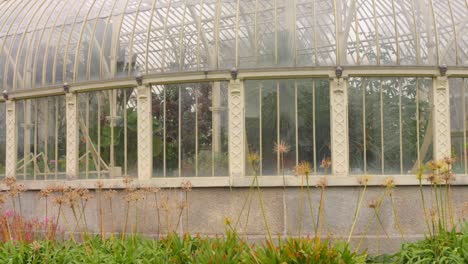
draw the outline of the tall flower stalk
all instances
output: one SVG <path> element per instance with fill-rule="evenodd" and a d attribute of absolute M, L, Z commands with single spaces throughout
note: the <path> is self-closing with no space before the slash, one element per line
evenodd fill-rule
<path fill-rule="evenodd" d="M 290 150 L 291 149 L 289 143 L 288 145 L 285 141 L 281 140 L 279 143 L 275 143 L 274 149 L 274 152 L 278 154 L 280 160 L 280 164 L 281 172 L 283 179 L 283 187 L 285 190 L 286 184 L 285 180 L 284 161 L 284 157 Z"/>
<path fill-rule="evenodd" d="M 354 231 L 355 227 L 357 223 L 357 219 L 358 219 L 361 207 L 362 204 L 365 196 L 368 183 L 370 179 L 368 176 L 363 176 L 358 178 L 358 184 L 361 186 L 363 186 L 363 190 L 360 195 L 360 196 L 356 209 L 354 216 L 354 219 L 351 228 L 348 238 L 348 243 L 350 242 L 352 235 Z"/>

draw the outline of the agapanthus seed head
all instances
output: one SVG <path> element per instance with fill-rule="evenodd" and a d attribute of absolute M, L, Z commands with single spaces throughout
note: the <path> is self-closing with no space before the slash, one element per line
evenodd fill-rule
<path fill-rule="evenodd" d="M 378 201 L 376 200 L 371 200 L 368 205 L 368 207 L 373 209 L 377 208 L 378 204 Z"/>
<path fill-rule="evenodd" d="M 327 186 L 327 181 L 326 177 L 321 177 L 318 181 L 317 183 L 317 187 L 319 187 L 323 189 Z"/>
<path fill-rule="evenodd" d="M 288 144 L 283 140 L 282 139 L 279 143 L 275 142 L 274 151 L 275 153 L 284 154 L 288 153 L 290 150 L 291 149 L 289 144 Z"/>
<path fill-rule="evenodd" d="M 16 178 L 12 177 L 5 177 L 3 181 L 5 185 L 8 185 L 6 186 L 10 187 L 16 184 Z"/>
<path fill-rule="evenodd" d="M 453 165 L 457 161 L 455 157 L 446 156 L 443 160 L 446 165 Z"/>
<path fill-rule="evenodd" d="M 104 194 L 104 198 L 107 200 L 111 200 L 114 196 L 116 193 L 116 191 L 112 189 L 105 191 Z"/>
<path fill-rule="evenodd" d="M 123 183 L 128 187 L 132 182 L 133 180 L 131 177 L 127 176 L 122 179 Z"/>
<path fill-rule="evenodd" d="M 325 157 L 327 158 L 322 159 L 320 167 L 324 169 L 327 169 L 331 168 L 332 165 L 332 161 L 330 157 Z"/>
<path fill-rule="evenodd" d="M 305 161 L 301 161 L 297 166 L 296 164 L 294 171 L 296 176 L 302 175 L 306 176 L 310 175 L 311 171 L 311 166 L 309 162 Z"/>
<path fill-rule="evenodd" d="M 361 176 L 357 178 L 357 180 L 358 184 L 363 186 L 367 186 L 367 185 L 371 178 L 370 176 L 364 175 L 365 176 Z"/>
<path fill-rule="evenodd" d="M 258 173 L 259 171 L 260 160 L 260 156 L 259 156 L 258 152 L 254 151 L 250 151 L 247 156 L 248 161 L 250 164 L 255 173 Z"/>
<path fill-rule="evenodd" d="M 185 181 L 181 183 L 181 187 L 183 191 L 188 192 L 192 190 L 193 186 L 191 182 L 192 181 L 186 180 L 188 181 Z"/>
<path fill-rule="evenodd" d="M 388 189 L 393 189 L 395 186 L 395 181 L 394 177 L 390 176 L 386 178 L 385 178 L 383 183 L 383 187 L 384 186 Z"/>
<path fill-rule="evenodd" d="M 428 182 L 434 185 L 440 184 L 441 181 L 439 175 L 437 175 L 437 174 L 433 172 L 434 173 L 429 174 L 426 179 Z"/>
<path fill-rule="evenodd" d="M 101 181 L 97 181 L 95 185 L 98 190 L 99 190 L 103 189 L 104 185 L 105 184 Z"/>

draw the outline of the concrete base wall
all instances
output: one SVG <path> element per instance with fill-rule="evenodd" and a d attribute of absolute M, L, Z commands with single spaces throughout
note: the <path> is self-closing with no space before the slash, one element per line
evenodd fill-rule
<path fill-rule="evenodd" d="M 140 195 L 140 200 L 129 203 L 128 217 L 124 190 L 119 190 L 111 200 L 105 199 L 104 190 L 101 194 L 103 232 L 122 232 L 127 220 L 126 232 L 138 231 L 153 236 L 173 231 L 207 235 L 222 235 L 226 229 L 226 218 L 234 227 L 241 214 L 237 230 L 243 235 L 253 240 L 263 240 L 266 236 L 266 229 L 257 191 L 252 192 L 248 222 L 247 213 L 250 204 L 245 202 L 250 193 L 248 188 L 197 188 L 188 192 L 178 189 L 167 189 Z M 299 235 L 301 210 L 303 215 L 301 231 L 302 235 L 314 235 L 313 220 L 310 213 L 307 193 L 304 188 L 302 199 L 302 210 L 300 209 L 301 199 L 301 188 L 262 188 L 262 197 L 269 228 L 273 236 Z M 375 211 L 367 206 L 371 200 L 377 200 L 384 191 L 384 187 L 368 187 L 353 235 L 352 244 L 356 246 L 363 236 L 361 249 L 368 248 L 371 253 L 395 252 L 400 246 L 402 239 L 397 227 L 389 196 L 384 198 L 379 214 L 383 229 L 376 219 L 365 231 Z M 359 196 L 364 188 L 358 187 L 328 187 L 324 195 L 325 221 L 322 235 L 347 239 L 351 228 Z M 419 188 L 407 186 L 394 188 L 393 195 L 397 213 L 406 241 L 413 241 L 423 238 L 426 231 Z M 44 219 L 46 213 L 46 199 L 39 197 L 38 192 L 28 191 L 21 196 L 22 215 Z M 85 207 L 87 224 L 90 231 L 100 233 L 101 214 L 99 209 L 98 192 L 92 191 L 93 197 Z M 458 186 L 453 188 L 454 215 L 458 224 L 463 218 L 468 219 L 466 213 L 468 201 L 468 187 Z M 74 218 L 70 206 L 64 205 L 60 225 L 65 229 L 75 227 Z M 314 214 L 317 218 L 320 199 L 320 188 L 310 188 Z M 57 215 L 58 207 L 48 198 L 47 214 L 49 218 Z M 430 188 L 425 186 L 424 193 L 428 207 L 432 204 Z M 3 207 L 12 208 L 9 200 Z"/>

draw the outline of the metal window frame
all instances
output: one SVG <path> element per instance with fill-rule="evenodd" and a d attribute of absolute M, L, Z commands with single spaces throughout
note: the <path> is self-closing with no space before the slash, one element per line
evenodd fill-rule
<path fill-rule="evenodd" d="M 303 68 L 259 69 L 243 70 L 238 73 L 237 80 L 232 79 L 230 72 L 226 71 L 213 71 L 178 73 L 150 74 L 145 76 L 141 87 L 150 90 L 150 85 L 159 84 L 170 84 L 204 82 L 229 81 L 229 98 L 233 93 L 233 87 L 237 87 L 235 95 L 243 97 L 243 81 L 249 80 L 291 79 L 308 78 L 326 78 L 335 79 L 335 72 L 333 67 L 305 67 Z M 346 80 L 349 76 L 370 77 L 431 77 L 436 81 L 435 88 L 441 89 L 438 80 L 448 77 L 459 77 L 468 78 L 468 67 L 450 67 L 446 77 L 441 77 L 438 67 L 407 66 L 409 67 L 391 66 L 367 67 L 345 67 L 343 79 Z M 239 177 L 244 171 L 238 172 L 234 175 L 231 167 L 231 177 L 181 177 L 176 179 L 140 178 L 139 182 L 143 184 L 150 184 L 162 187 L 178 187 L 183 181 L 190 180 L 197 187 L 223 187 L 227 186 L 240 187 L 249 186 L 250 182 L 249 177 Z M 71 87 L 68 96 L 72 97 L 79 93 L 112 89 L 136 88 L 138 85 L 134 78 L 123 78 L 105 81 L 87 82 L 75 84 Z M 64 94 L 63 87 L 53 86 L 27 90 L 11 91 L 7 102 L 11 105 L 17 100 L 59 95 Z M 347 175 L 329 175 L 328 180 L 329 186 L 353 186 L 357 184 L 355 177 Z M 283 178 L 262 175 L 259 182 L 263 186 L 283 186 Z M 414 176 L 400 175 L 393 175 L 397 185 L 415 185 L 419 183 Z M 95 180 L 78 180 L 76 181 L 67 181 L 68 184 L 77 184 L 89 188 L 94 188 Z M 50 184 L 55 181 L 35 181 L 25 183 L 28 187 L 33 189 Z M 468 176 L 461 176 L 456 179 L 455 185 L 468 185 Z M 300 182 L 293 177 L 286 180 L 286 186 L 300 186 Z M 378 185 L 387 175 L 375 175 L 371 185 Z M 103 182 L 108 186 L 119 186 L 119 180 L 107 180 Z M 231 164 L 233 157 L 233 147 L 230 141 L 229 155 Z M 8 150 L 7 156 L 12 154 L 16 155 L 16 149 Z M 7 121 L 11 114 L 15 112 L 13 106 L 12 111 L 7 111 Z M 243 119 L 243 105 L 238 109 Z M 229 107 L 231 112 L 233 102 L 230 98 Z M 237 142 L 241 145 L 234 147 L 243 148 L 243 142 Z M 74 172 L 68 169 L 69 164 L 67 158 L 67 172 Z M 69 108 L 67 99 L 67 116 Z M 317 179 L 313 178 L 311 185 Z M 230 127 L 233 121 L 230 120 Z M 444 89 L 449 89 L 446 85 Z"/>

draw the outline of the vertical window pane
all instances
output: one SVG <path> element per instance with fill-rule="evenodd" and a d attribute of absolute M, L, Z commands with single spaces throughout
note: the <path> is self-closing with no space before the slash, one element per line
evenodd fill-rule
<path fill-rule="evenodd" d="M 383 128 L 383 142 L 378 142 L 383 143 L 384 155 L 383 171 L 374 172 L 380 174 L 400 174 L 401 170 L 401 163 L 406 157 L 400 155 L 402 154 L 401 147 L 403 147 L 401 140 L 405 139 L 400 132 L 400 128 L 403 133 L 408 132 L 415 132 L 415 130 L 411 131 L 406 127 L 405 123 L 414 118 L 414 115 L 412 116 L 406 113 L 405 107 L 407 103 L 404 100 L 403 92 L 404 80 L 400 78 L 382 79 L 382 102 L 376 102 L 377 106 L 382 108 L 383 115 L 382 116 L 381 124 Z M 414 137 L 405 142 L 411 146 L 410 148 L 417 151 L 417 144 L 412 145 L 409 143 L 416 143 L 416 138 Z M 400 106 L 400 99 L 401 101 L 401 109 Z M 401 117 L 401 123 L 400 123 L 400 115 Z"/>
<path fill-rule="evenodd" d="M 452 155 L 456 157 L 456 162 L 453 166 L 453 172 L 460 174 L 468 174 L 468 79 L 456 78 L 450 78 L 450 100 L 451 122 L 451 133 Z"/>
<path fill-rule="evenodd" d="M 329 103 L 329 83 L 325 80 L 300 79 L 296 80 L 283 80 L 245 81 L 245 104 L 246 130 L 248 151 L 258 151 L 261 156 L 261 175 L 281 175 L 283 166 L 286 175 L 293 175 L 296 163 L 307 160 L 315 171 L 319 170 L 318 165 L 323 158 L 330 157 L 330 126 Z M 275 144 L 286 143 L 289 147 L 289 151 L 284 154 L 284 160 L 274 151 Z M 250 164 L 246 163 L 246 175 L 253 175 Z"/>
<path fill-rule="evenodd" d="M 348 91 L 349 101 L 348 107 L 349 125 L 349 145 L 350 169 L 350 173 L 355 174 L 360 174 L 364 173 L 364 161 L 365 163 L 364 155 L 365 151 L 364 146 L 364 138 L 363 117 L 363 78 L 355 78 L 353 77 L 349 79 L 349 87 Z"/>
<path fill-rule="evenodd" d="M 365 143 L 366 150 L 367 172 L 374 174 L 381 173 L 382 167 L 382 160 L 383 156 L 382 149 L 382 130 L 381 123 L 382 125 L 381 105 L 382 93 L 381 80 L 372 78 L 365 80 L 365 92 L 364 96 L 365 104 L 365 117 L 366 145 Z M 396 113 L 392 111 L 391 113 Z M 396 112 L 397 116 L 398 112 Z"/>
<path fill-rule="evenodd" d="M 27 180 L 39 180 L 64 179 L 66 167 L 66 134 L 65 111 L 65 96 L 52 97 L 33 99 L 17 101 L 17 109 L 16 113 L 18 137 L 18 152 L 17 175 L 18 179 Z"/>
<path fill-rule="evenodd" d="M 79 164 L 80 178 L 85 179 L 108 178 L 119 178 L 127 176 L 137 177 L 137 100 L 135 90 L 130 88 L 128 89 L 118 89 L 78 94 L 79 108 L 78 124 L 80 141 L 79 146 Z"/>
<path fill-rule="evenodd" d="M 431 79 L 417 78 L 354 78 L 349 79 L 350 168 L 351 173 L 358 174 L 413 174 L 419 165 L 432 158 L 432 119 L 430 101 L 430 94 L 432 83 Z"/>
<path fill-rule="evenodd" d="M 227 82 L 217 82 L 215 83 L 200 83 L 169 85 L 156 85 L 152 87 L 153 121 L 153 177 L 182 177 L 205 176 L 225 176 L 229 175 L 228 164 Z"/>

